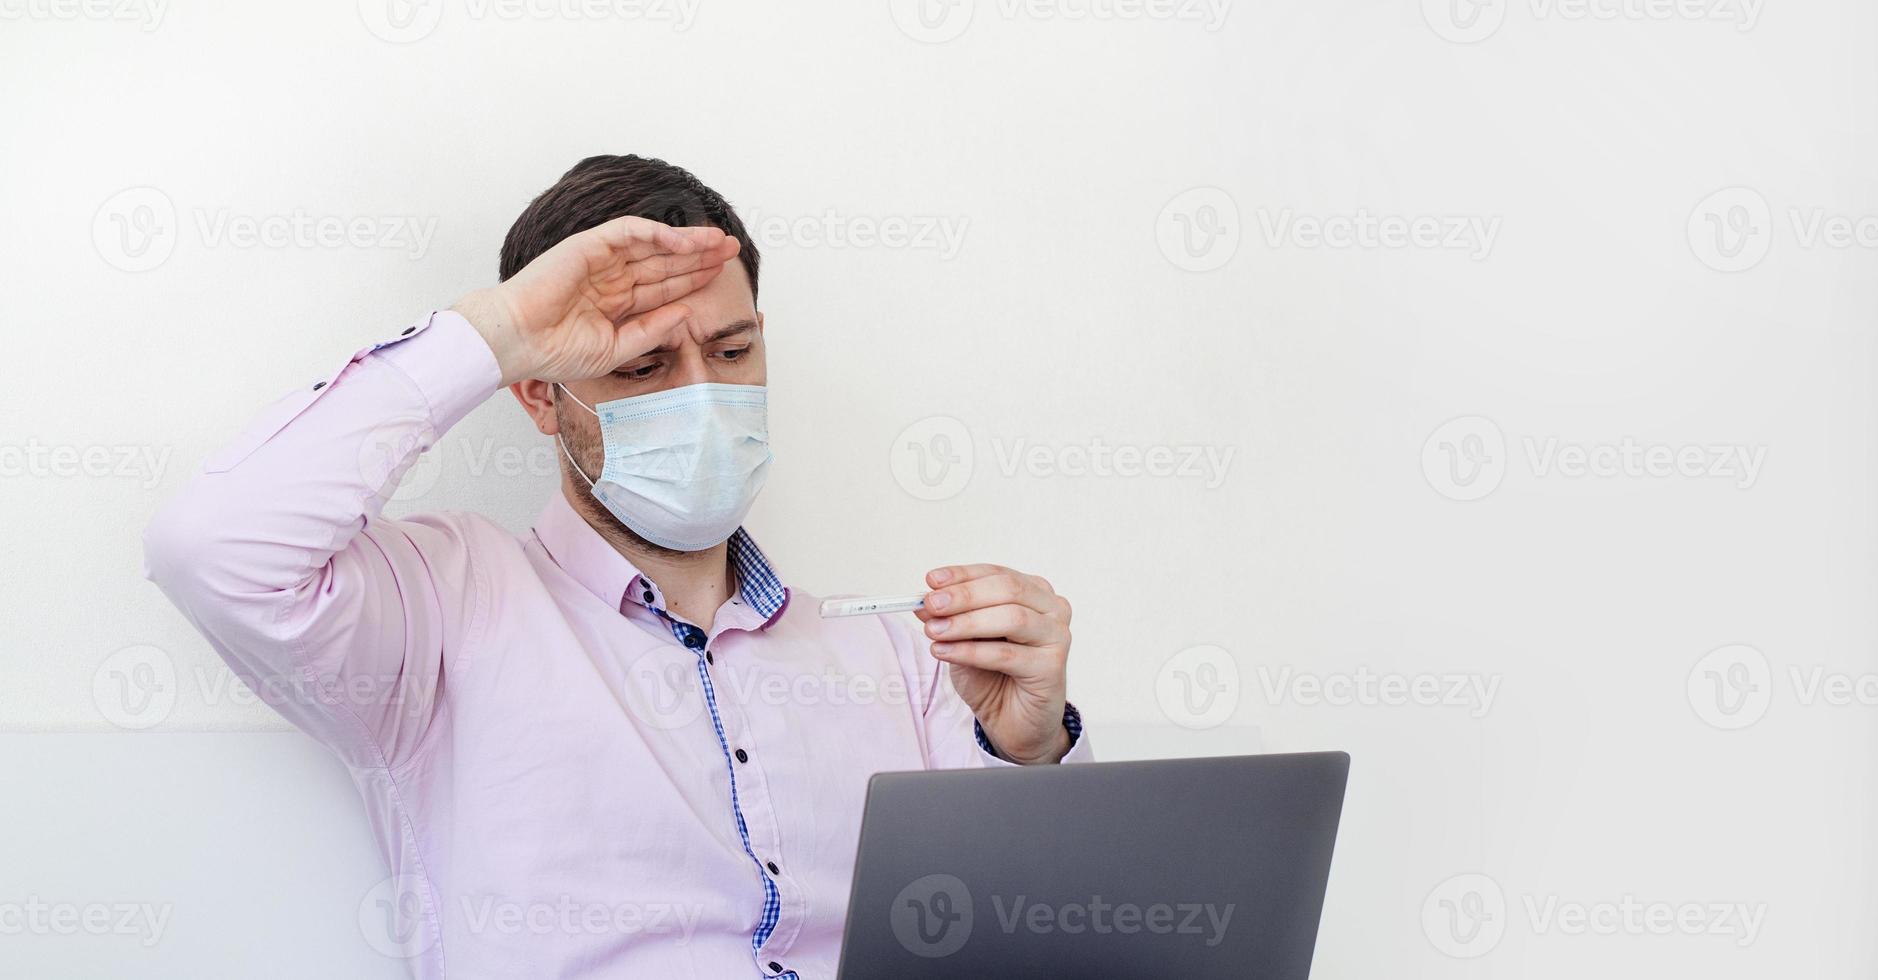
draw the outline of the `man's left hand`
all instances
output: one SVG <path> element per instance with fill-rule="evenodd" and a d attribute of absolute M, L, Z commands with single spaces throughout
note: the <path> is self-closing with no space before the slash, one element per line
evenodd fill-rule
<path fill-rule="evenodd" d="M 951 665 L 951 682 L 999 753 L 1006 760 L 1021 764 L 1055 763 L 1072 748 L 1064 722 L 1066 698 L 1066 664 L 1070 643 L 1071 606 L 1044 579 L 990 563 L 939 567 L 928 573 L 927 583 L 933 590 L 917 615 L 924 623 L 934 657 Z"/>

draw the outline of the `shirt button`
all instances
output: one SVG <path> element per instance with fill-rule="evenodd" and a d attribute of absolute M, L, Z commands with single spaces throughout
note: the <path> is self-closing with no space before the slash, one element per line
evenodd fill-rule
<path fill-rule="evenodd" d="M 414 333 L 416 330 L 416 326 L 411 326 L 406 328 L 401 332 L 400 336 L 408 336 Z"/>
<path fill-rule="evenodd" d="M 766 863 L 766 867 L 771 874 L 774 875 L 781 873 L 778 866 L 775 862 L 771 861 Z"/>
<path fill-rule="evenodd" d="M 767 964 L 768 968 L 774 973 L 780 974 L 783 970 L 782 965 L 773 961 Z"/>
<path fill-rule="evenodd" d="M 735 750 L 735 757 L 739 763 L 747 763 L 748 759 L 748 755 L 746 751 L 742 749 Z"/>
<path fill-rule="evenodd" d="M 714 664 L 714 656 L 712 652 L 708 651 L 705 654 L 705 658 L 708 664 Z"/>
<path fill-rule="evenodd" d="M 315 383 L 312 387 L 312 391 L 318 391 L 322 389 L 326 386 L 327 382 L 323 381 Z"/>

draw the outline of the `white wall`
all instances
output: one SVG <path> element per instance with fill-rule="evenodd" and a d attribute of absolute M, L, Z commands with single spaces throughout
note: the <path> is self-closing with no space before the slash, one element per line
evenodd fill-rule
<path fill-rule="evenodd" d="M 1873 312 L 1878 304 L 1874 9 L 1853 0 L 1598 0 L 1599 17 L 1565 0 L 1490 0 L 1463 29 L 1445 0 L 1237 2 L 1186 21 L 1129 0 L 958 0 L 923 23 L 909 4 L 808 5 L 669 0 L 635 16 L 539 1 L 518 19 L 493 0 L 421 0 L 402 35 L 378 5 L 171 2 L 113 19 L 49 0 L 0 0 L 0 330 L 0 501 L 8 539 L 0 570 L 0 904 L 149 905 L 168 914 L 162 937 L 0 934 L 0 975 L 28 977 L 399 976 L 359 938 L 357 901 L 381 874 L 344 773 L 251 702 L 139 572 L 138 532 L 163 497 L 257 408 L 397 324 L 493 279 L 500 237 L 524 203 L 582 155 L 637 151 L 683 163 L 732 198 L 760 229 L 778 462 L 752 525 L 792 581 L 815 592 L 901 591 L 942 560 L 997 560 L 1046 574 L 1077 606 L 1072 692 L 1116 756 L 1342 747 L 1357 759 L 1317 965 L 1319 977 L 1871 976 L 1877 968 L 1874 751 Z M 551 486 L 552 452 L 500 398 L 473 414 L 415 473 L 396 509 L 474 508 L 523 529 Z M 1678 906 L 1743 903 L 1762 914 L 1758 934 L 1574 934 L 1547 913 L 1626 900 Z M 1561 474 L 1559 448 L 1618 449 L 1724 447 L 1760 461 L 1752 476 Z M 1057 465 L 1097 443 L 1226 458 L 1222 476 L 1073 476 L 1023 463 L 1033 445 Z M 1355 214 L 1458 223 L 1463 247 L 1313 244 L 1310 226 Z M 1362 677 L 1492 690 L 1457 704 L 1317 703 L 1307 686 Z M 367 245 L 245 244 L 230 231 L 292 215 L 364 223 Z M 1439 904 L 1473 893 L 1496 925 L 1464 942 Z M 824 228 L 932 231 L 900 246 L 829 245 Z M 972 452 L 928 486 L 908 442 Z M 1209 668 L 1223 689 L 1211 704 L 1183 701 L 1181 685 Z"/>

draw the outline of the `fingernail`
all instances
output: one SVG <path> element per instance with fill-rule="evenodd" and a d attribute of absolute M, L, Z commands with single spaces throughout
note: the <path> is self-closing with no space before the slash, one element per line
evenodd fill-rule
<path fill-rule="evenodd" d="M 934 583 L 938 585 L 943 585 L 951 580 L 952 576 L 952 571 L 948 568 L 943 568 L 932 571 L 931 578 Z"/>
<path fill-rule="evenodd" d="M 936 592 L 929 597 L 926 603 L 926 608 L 936 611 L 943 611 L 951 605 L 952 600 L 949 594 L 941 592 Z"/>
<path fill-rule="evenodd" d="M 946 643 L 933 643 L 930 650 L 936 655 L 945 655 L 951 651 L 951 645 Z"/>
<path fill-rule="evenodd" d="M 928 633 L 936 635 L 945 633 L 949 626 L 949 620 L 942 618 L 928 621 L 927 626 Z"/>

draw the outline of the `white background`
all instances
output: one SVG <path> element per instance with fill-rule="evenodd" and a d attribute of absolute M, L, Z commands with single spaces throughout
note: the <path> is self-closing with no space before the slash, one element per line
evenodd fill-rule
<path fill-rule="evenodd" d="M 161 9 L 0 0 L 0 287 L 7 354 L 0 394 L 0 596 L 0 905 L 150 906 L 168 917 L 160 938 L 0 928 L 0 973 L 10 977 L 402 976 L 360 937 L 359 901 L 383 875 L 352 787 L 335 761 L 252 702 L 139 571 L 139 532 L 161 499 L 264 404 L 413 317 L 494 279 L 499 239 L 527 201 L 583 155 L 633 151 L 686 165 L 745 211 L 763 251 L 776 467 L 750 525 L 792 584 L 816 593 L 906 591 L 935 563 L 990 559 L 1044 574 L 1077 605 L 1071 687 L 1106 757 L 1336 748 L 1356 759 L 1315 969 L 1317 977 L 1870 976 L 1878 969 L 1873 516 L 1878 12 L 1855 0 L 1728 2 L 1297 0 L 1172 8 L 1092 0 L 825 5 L 689 1 L 640 9 L 431 0 L 411 6 L 174 1 Z M 416 471 L 394 509 L 476 508 L 522 530 L 551 490 L 552 454 L 505 396 L 474 412 Z M 1610 936 L 1563 928 L 1546 910 L 1626 901 L 1677 907 L 1744 904 L 1760 918 L 1751 943 L 1736 919 L 1662 935 L 1623 921 Z M 1624 449 L 1757 457 L 1748 473 L 1576 472 L 1560 449 Z M 1223 473 L 1068 473 L 1095 445 L 1227 459 Z M 1311 696 L 1361 677 L 1492 690 L 1461 704 Z M 1334 236 L 1356 218 L 1492 229 L 1455 247 Z M 363 223 L 360 244 L 238 236 L 295 216 Z M 1854 688 L 1847 704 L 1812 686 L 1828 677 Z"/>

